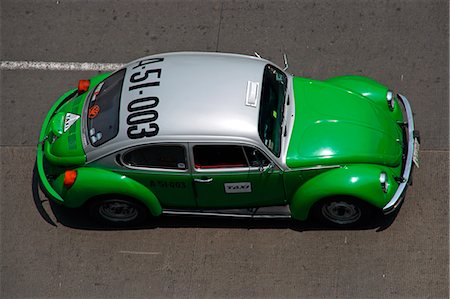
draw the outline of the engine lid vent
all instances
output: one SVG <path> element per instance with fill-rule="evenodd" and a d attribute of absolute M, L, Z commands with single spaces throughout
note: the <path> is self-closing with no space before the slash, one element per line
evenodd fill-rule
<path fill-rule="evenodd" d="M 257 102 L 259 89 L 259 82 L 248 81 L 247 87 L 246 100 L 246 105 L 248 106 L 255 107 L 257 106 Z"/>

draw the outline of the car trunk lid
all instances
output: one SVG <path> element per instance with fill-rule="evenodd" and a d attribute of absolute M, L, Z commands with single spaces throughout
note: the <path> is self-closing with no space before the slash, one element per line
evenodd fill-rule
<path fill-rule="evenodd" d="M 70 94 L 66 101 L 59 107 L 51 118 L 47 127 L 44 148 L 45 157 L 54 164 L 61 165 L 79 165 L 85 163 L 85 152 L 84 152 L 81 140 L 81 115 L 86 94 L 78 96 L 75 90 L 74 93 Z"/>

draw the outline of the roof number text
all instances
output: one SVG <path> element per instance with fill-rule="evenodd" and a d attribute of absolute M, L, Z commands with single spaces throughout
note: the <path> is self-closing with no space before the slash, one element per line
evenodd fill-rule
<path fill-rule="evenodd" d="M 151 137 L 157 135 L 159 131 L 159 127 L 155 122 L 158 117 L 158 113 L 155 109 L 159 103 L 159 98 L 151 96 L 152 97 L 143 97 L 132 100 L 128 105 L 127 109 L 130 113 L 127 118 L 128 127 L 127 132 L 128 138 L 135 139 L 146 137 Z M 150 69 L 146 70 L 147 66 L 154 63 L 162 62 L 165 58 L 151 58 L 142 60 L 135 66 L 131 69 L 133 70 L 137 69 L 130 77 L 130 83 L 135 85 L 129 85 L 129 91 L 152 87 L 160 86 L 161 68 Z M 142 94 L 141 90 L 138 94 Z M 154 80 L 147 80 L 151 78 Z"/>

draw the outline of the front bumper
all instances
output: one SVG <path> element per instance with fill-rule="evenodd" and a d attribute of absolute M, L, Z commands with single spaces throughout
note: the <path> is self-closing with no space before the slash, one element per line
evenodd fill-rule
<path fill-rule="evenodd" d="M 71 99 L 75 96 L 77 90 L 74 89 L 67 92 L 59 98 L 53 106 L 52 106 L 45 119 L 39 136 L 39 140 L 37 148 L 37 153 L 36 164 L 38 172 L 39 182 L 42 190 L 48 198 L 53 199 L 54 201 L 62 203 L 64 201 L 61 196 L 57 193 L 51 185 L 49 181 L 45 172 L 44 161 L 45 157 L 44 153 L 45 149 L 44 147 L 47 140 L 47 131 L 50 120 L 56 111 L 66 102 Z"/>
<path fill-rule="evenodd" d="M 403 106 L 405 110 L 407 119 L 407 127 L 406 131 L 407 143 L 407 152 L 400 183 L 398 188 L 391 200 L 384 206 L 382 210 L 385 215 L 394 212 L 400 205 L 405 195 L 407 187 L 410 182 L 411 178 L 413 163 L 413 159 L 415 148 L 415 138 L 419 138 L 418 133 L 414 128 L 414 124 L 413 113 L 410 105 L 406 97 L 400 94 L 398 94 L 399 101 Z"/>

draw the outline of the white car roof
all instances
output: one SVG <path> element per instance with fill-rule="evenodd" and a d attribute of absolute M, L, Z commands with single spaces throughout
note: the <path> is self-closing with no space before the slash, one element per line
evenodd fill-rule
<path fill-rule="evenodd" d="M 180 52 L 148 56 L 134 61 L 125 66 L 126 71 L 122 89 L 119 119 L 119 131 L 117 136 L 99 147 L 86 146 L 87 161 L 94 160 L 105 155 L 131 146 L 156 142 L 195 142 L 220 140 L 245 141 L 262 146 L 258 131 L 259 102 L 264 68 L 270 62 L 261 58 L 235 54 L 190 52 Z M 157 134 L 150 137 L 137 138 L 141 130 L 152 131 L 146 121 L 158 117 L 150 122 L 158 127 Z M 158 114 L 144 112 L 138 108 L 144 105 L 154 106 L 157 100 L 156 107 L 150 108 Z"/>

